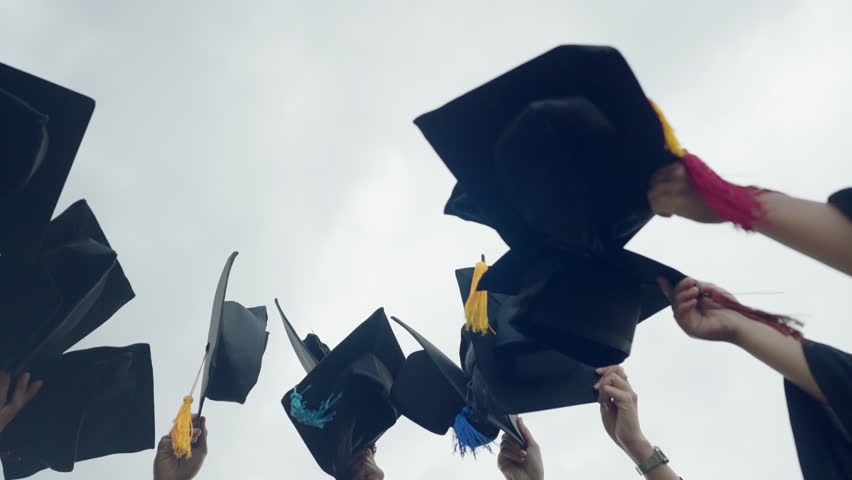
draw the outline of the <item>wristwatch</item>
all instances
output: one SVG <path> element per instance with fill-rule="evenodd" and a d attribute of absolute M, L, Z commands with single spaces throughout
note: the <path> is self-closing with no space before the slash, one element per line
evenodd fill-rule
<path fill-rule="evenodd" d="M 669 460 L 658 446 L 653 447 L 654 452 L 651 456 L 637 465 L 636 468 L 639 474 L 643 476 L 653 469 L 660 465 L 667 464 Z"/>

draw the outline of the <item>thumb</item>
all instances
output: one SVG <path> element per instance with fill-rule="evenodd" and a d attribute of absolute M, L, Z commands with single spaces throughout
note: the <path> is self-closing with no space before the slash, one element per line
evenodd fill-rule
<path fill-rule="evenodd" d="M 526 426 L 522 417 L 518 417 L 518 425 L 520 432 L 523 436 L 524 439 L 529 446 L 536 446 L 538 445 L 536 441 L 529 430 Z"/>

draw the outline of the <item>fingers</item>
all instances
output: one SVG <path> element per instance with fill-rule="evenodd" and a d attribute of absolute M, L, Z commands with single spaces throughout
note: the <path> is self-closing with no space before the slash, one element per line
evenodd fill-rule
<path fill-rule="evenodd" d="M 518 417 L 518 426 L 521 434 L 522 434 L 524 439 L 529 446 L 539 446 L 529 430 L 526 426 L 522 417 Z"/>
<path fill-rule="evenodd" d="M 207 443 L 208 431 L 206 425 L 206 417 L 201 416 L 198 421 L 198 428 L 193 430 L 193 435 L 195 432 L 195 430 L 200 430 L 198 435 L 193 442 L 197 449 L 201 451 L 201 452 L 206 455 L 208 446 Z"/>
<path fill-rule="evenodd" d="M 674 288 L 669 280 L 659 275 L 656 279 L 658 284 L 665 295 L 671 303 L 671 299 L 672 293 Z"/>
<path fill-rule="evenodd" d="M 635 392 L 623 390 L 612 385 L 607 385 L 602 387 L 603 392 L 611 397 L 616 406 L 620 409 L 629 408 L 636 404 L 638 396 Z"/>
<path fill-rule="evenodd" d="M 619 366 L 614 366 L 597 369 L 600 371 L 605 371 L 609 369 L 593 387 L 598 393 L 598 401 L 603 409 L 608 410 L 614 402 L 614 400 L 605 387 L 609 386 L 613 386 L 622 391 L 632 392 L 632 388 L 628 382 L 622 368 L 621 370 Z"/>
<path fill-rule="evenodd" d="M 653 186 L 663 182 L 669 181 L 675 178 L 685 176 L 685 168 L 680 162 L 676 162 L 665 167 L 658 169 L 652 176 L 649 183 Z"/>
<path fill-rule="evenodd" d="M 5 405 L 8 398 L 8 391 L 10 384 L 11 380 L 11 376 L 6 372 L 0 372 L 0 406 Z"/>
<path fill-rule="evenodd" d="M 498 456 L 501 458 L 510 460 L 517 463 L 524 463 L 528 453 L 521 449 L 517 443 L 509 442 L 504 439 L 501 443 L 501 449 Z"/>
<path fill-rule="evenodd" d="M 595 369 L 597 373 L 603 377 L 610 373 L 613 373 L 619 376 L 625 380 L 628 380 L 628 377 L 625 371 L 621 365 L 612 365 L 614 366 L 603 367 Z M 600 384 L 600 381 L 597 383 Z"/>
<path fill-rule="evenodd" d="M 27 372 L 19 376 L 10 403 L 13 407 L 21 408 L 29 402 L 39 391 L 43 383 L 41 380 L 36 381 L 30 384 L 31 374 Z"/>

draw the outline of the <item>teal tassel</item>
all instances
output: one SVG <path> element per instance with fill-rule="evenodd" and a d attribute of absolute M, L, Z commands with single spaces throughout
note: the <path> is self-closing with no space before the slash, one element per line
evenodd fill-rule
<path fill-rule="evenodd" d="M 481 433 L 470 423 L 469 418 L 472 412 L 470 407 L 465 406 L 460 413 L 456 415 L 453 426 L 454 434 L 454 452 L 458 452 L 463 458 L 469 451 L 476 459 L 476 448 L 483 447 L 492 453 L 491 444 L 493 439 L 487 437 Z"/>
<path fill-rule="evenodd" d="M 314 410 L 308 409 L 301 395 L 311 387 L 309 386 L 300 394 L 295 386 L 290 396 L 291 406 L 290 412 L 292 417 L 296 419 L 301 424 L 321 429 L 328 423 L 332 421 L 336 413 L 334 410 L 329 411 L 334 404 L 342 397 L 342 393 L 330 395 L 328 399 L 321 403 L 318 409 Z"/>

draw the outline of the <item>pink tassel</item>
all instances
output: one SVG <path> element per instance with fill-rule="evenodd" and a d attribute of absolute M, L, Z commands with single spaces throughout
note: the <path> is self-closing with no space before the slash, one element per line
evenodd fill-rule
<path fill-rule="evenodd" d="M 786 336 L 790 336 L 797 340 L 801 341 L 804 337 L 799 328 L 803 326 L 803 323 L 791 317 L 784 315 L 773 314 L 743 305 L 716 291 L 706 289 L 702 291 L 702 295 L 709 298 L 723 307 L 733 310 L 751 319 L 765 324 L 777 330 Z"/>
<path fill-rule="evenodd" d="M 686 168 L 687 173 L 698 193 L 707 205 L 718 215 L 723 219 L 740 226 L 747 231 L 753 230 L 755 222 L 765 214 L 763 207 L 756 196 L 770 191 L 752 186 L 742 186 L 731 183 L 723 179 L 695 155 L 687 152 L 681 159 Z"/>

